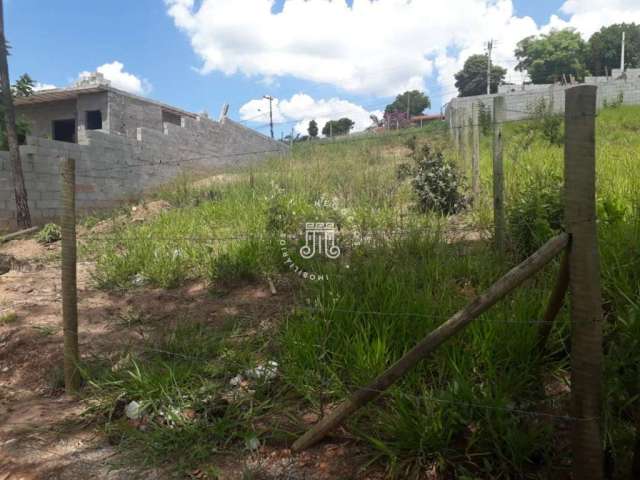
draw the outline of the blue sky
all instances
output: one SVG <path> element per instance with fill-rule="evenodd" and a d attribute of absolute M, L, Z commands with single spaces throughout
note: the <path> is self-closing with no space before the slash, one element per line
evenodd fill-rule
<path fill-rule="evenodd" d="M 313 0 L 306 4 L 298 0 L 185 0 L 114 0 L 99 2 L 80 0 L 5 0 L 7 37 L 11 45 L 10 69 L 13 78 L 26 71 L 39 82 L 60 87 L 70 85 L 82 71 L 93 71 L 100 66 L 120 61 L 123 70 L 141 82 L 140 93 L 197 113 L 205 109 L 216 118 L 223 103 L 231 103 L 230 115 L 236 119 L 254 118 L 248 125 L 265 132 L 264 104 L 258 100 L 267 92 L 280 100 L 276 119 L 285 123 L 277 126 L 278 133 L 304 124 L 310 115 L 322 120 L 359 107 L 361 117 L 381 109 L 405 86 L 422 86 L 432 95 L 435 112 L 452 94 L 452 75 L 469 53 L 482 53 L 483 40 L 495 35 L 499 42 L 498 61 L 512 68 L 513 43 L 523 36 L 548 26 L 552 14 L 558 18 L 550 23 L 574 26 L 586 34 L 595 29 L 592 12 L 576 4 L 560 13 L 564 0 L 514 0 L 509 13 L 510 0 L 452 0 L 440 2 L 413 0 L 422 5 L 456 4 L 476 6 L 487 14 L 486 21 L 469 16 L 460 19 L 459 29 L 446 10 L 434 11 L 430 7 L 421 22 L 413 21 L 420 6 L 407 11 L 408 28 L 403 30 L 404 21 L 397 0 L 382 0 L 357 16 L 339 6 L 323 7 L 324 0 Z M 396 2 L 390 22 L 398 23 L 379 28 L 375 9 Z M 391 38 L 407 37 L 403 41 L 413 49 L 404 56 L 402 45 L 386 48 L 385 30 L 392 30 Z M 636 14 L 635 0 L 613 0 L 621 5 L 617 16 Z M 361 73 L 339 74 L 333 71 L 354 64 Z M 595 12 L 601 0 L 580 0 Z M 288 23 L 298 25 L 303 31 L 286 34 Z M 255 19 L 240 18 L 239 4 Z M 423 41 L 427 45 L 439 43 L 427 54 L 428 47 L 413 47 Z M 412 70 L 412 55 L 422 64 Z M 434 28 L 437 32 L 436 41 L 428 36 Z M 235 72 L 229 75 L 222 72 L 228 66 Z M 372 52 L 381 59 L 365 58 Z M 482 32 L 485 22 L 494 26 Z M 170 16 L 169 3 L 177 7 Z M 255 7 L 268 4 L 270 11 Z M 335 28 L 336 38 L 327 37 Z"/>

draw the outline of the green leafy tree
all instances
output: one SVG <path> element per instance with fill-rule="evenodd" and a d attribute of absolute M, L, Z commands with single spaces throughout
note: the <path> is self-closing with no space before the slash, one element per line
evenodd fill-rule
<path fill-rule="evenodd" d="M 32 95 L 34 91 L 35 83 L 33 79 L 26 73 L 22 75 L 12 87 L 12 92 L 15 97 L 26 97 Z"/>
<path fill-rule="evenodd" d="M 326 123 L 322 130 L 322 134 L 327 137 L 331 136 L 335 136 L 346 135 L 354 128 L 355 122 L 350 119 L 345 117 L 338 120 L 331 120 Z"/>
<path fill-rule="evenodd" d="M 569 28 L 560 30 L 553 30 L 549 33 L 544 35 L 527 37 L 518 43 L 515 54 L 519 62 L 515 69 L 521 71 L 527 71 L 534 84 L 552 83 L 561 80 L 563 73 L 567 78 L 572 74 L 579 80 L 583 80 L 587 72 L 586 62 L 588 49 L 586 43 L 575 30 Z"/>
<path fill-rule="evenodd" d="M 308 129 L 307 130 L 310 138 L 313 139 L 317 138 L 319 130 L 316 120 L 311 120 L 309 123 Z"/>
<path fill-rule="evenodd" d="M 486 94 L 487 88 L 487 55 L 477 54 L 471 56 L 466 60 L 462 70 L 455 74 L 455 85 L 459 92 L 460 97 L 472 96 Z M 491 72 L 491 93 L 497 93 L 499 84 L 504 80 L 507 70 L 497 65 L 492 65 Z"/>
<path fill-rule="evenodd" d="M 589 69 L 593 75 L 605 75 L 605 66 L 609 72 L 613 69 L 620 68 L 621 58 L 621 50 L 622 34 L 624 31 L 626 36 L 625 61 L 625 68 L 640 68 L 640 25 L 633 23 L 628 24 L 624 23 L 621 24 L 614 24 L 603 28 L 598 32 L 594 33 L 588 41 L 588 65 Z"/>
<path fill-rule="evenodd" d="M 410 91 L 407 91 L 397 96 L 393 103 L 386 106 L 385 113 L 400 112 L 406 112 L 408 107 L 411 115 L 418 115 L 422 114 L 424 110 L 431 107 L 431 102 L 429 97 L 425 93 L 418 90 L 414 90 Z"/>
<path fill-rule="evenodd" d="M 13 97 L 25 97 L 33 94 L 35 83 L 28 74 L 23 74 L 11 88 Z M 4 106 L 0 101 L 0 150 L 8 150 L 8 144 Z M 16 128 L 19 140 L 22 140 L 30 131 L 30 126 L 28 122 L 23 119 L 16 119 Z"/>

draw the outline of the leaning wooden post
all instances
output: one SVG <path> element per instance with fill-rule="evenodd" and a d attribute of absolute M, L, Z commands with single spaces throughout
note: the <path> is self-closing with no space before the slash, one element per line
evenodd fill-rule
<path fill-rule="evenodd" d="M 64 350 L 64 367 L 65 389 L 68 394 L 78 392 L 80 385 L 77 307 L 76 254 L 76 223 L 75 200 L 75 160 L 70 158 L 63 158 L 61 162 L 62 186 L 62 219 L 61 223 L 62 243 L 62 280 L 63 320 Z"/>
<path fill-rule="evenodd" d="M 475 202 L 478 198 L 480 189 L 480 126 L 479 104 L 473 102 L 472 107 L 472 165 L 471 163 L 472 171 L 472 187 L 473 199 Z"/>
<path fill-rule="evenodd" d="M 505 121 L 505 98 L 502 96 L 495 96 L 493 102 L 493 198 L 494 220 L 494 240 L 497 251 L 502 253 L 505 249 L 506 227 L 504 193 L 504 175 L 502 125 Z"/>
<path fill-rule="evenodd" d="M 536 252 L 511 270 L 469 304 L 423 338 L 417 345 L 368 385 L 359 389 L 349 398 L 294 442 L 292 449 L 296 451 L 304 450 L 319 441 L 329 432 L 341 424 L 354 412 L 376 398 L 422 359 L 434 352 L 441 344 L 465 328 L 475 319 L 540 270 L 568 245 L 569 236 L 565 232 L 551 239 Z"/>
<path fill-rule="evenodd" d="M 569 283 L 570 287 L 572 332 L 571 345 L 571 385 L 573 414 L 576 418 L 573 424 L 572 440 L 573 446 L 573 477 L 582 480 L 601 480 L 603 476 L 603 448 L 601 426 L 603 367 L 602 306 L 596 220 L 595 187 L 595 122 L 597 86 L 582 85 L 565 90 L 565 216 L 568 232 L 571 236 L 571 246 L 569 256 Z"/>
<path fill-rule="evenodd" d="M 537 349 L 540 353 L 544 353 L 547 341 L 553 328 L 554 321 L 563 305 L 569 285 L 569 268 L 568 253 L 566 252 L 562 257 L 557 279 L 547 305 L 543 318 L 543 320 L 538 332 L 538 338 Z"/>

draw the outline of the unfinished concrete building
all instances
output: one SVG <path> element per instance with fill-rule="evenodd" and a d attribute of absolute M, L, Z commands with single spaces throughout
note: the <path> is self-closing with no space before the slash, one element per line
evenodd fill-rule
<path fill-rule="evenodd" d="M 171 106 L 124 92 L 113 87 L 97 73 L 69 88 L 40 91 L 28 97 L 15 98 L 17 117 L 30 125 L 29 135 L 22 139 L 21 153 L 32 216 L 38 222 L 60 215 L 60 188 L 59 165 L 61 157 L 70 156 L 76 159 L 77 181 L 77 204 L 81 211 L 110 208 L 171 180 L 182 172 L 202 172 L 226 165 L 242 165 L 286 152 L 287 146 L 227 118 L 225 112 L 218 121 Z M 0 152 L 0 227 L 12 226 L 15 216 L 15 204 L 7 152 Z"/>

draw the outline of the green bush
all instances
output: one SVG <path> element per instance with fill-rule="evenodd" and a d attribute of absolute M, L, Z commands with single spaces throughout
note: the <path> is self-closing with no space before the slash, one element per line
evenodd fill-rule
<path fill-rule="evenodd" d="M 414 160 L 412 186 L 418 198 L 419 209 L 423 212 L 434 212 L 444 215 L 451 215 L 459 212 L 464 208 L 466 201 L 462 192 L 463 188 L 462 178 L 454 164 L 446 160 L 442 152 L 434 150 L 430 144 L 416 146 L 412 154 Z"/>
<path fill-rule="evenodd" d="M 61 230 L 59 226 L 53 223 L 49 223 L 44 226 L 43 229 L 38 232 L 36 239 L 39 243 L 46 244 L 50 244 L 59 241 L 61 238 Z"/>

